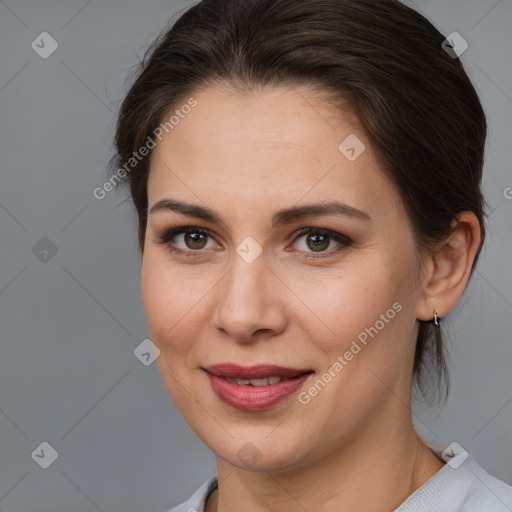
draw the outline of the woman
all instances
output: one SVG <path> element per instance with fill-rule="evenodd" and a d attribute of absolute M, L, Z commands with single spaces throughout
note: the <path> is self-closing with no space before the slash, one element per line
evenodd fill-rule
<path fill-rule="evenodd" d="M 175 511 L 420 511 L 512 511 L 512 489 L 487 473 L 456 443 L 440 452 L 424 443 L 413 428 L 410 407 L 412 385 L 443 392 L 444 359 L 441 320 L 461 298 L 485 239 L 484 205 L 480 187 L 486 127 L 482 106 L 452 47 L 423 16 L 394 0 L 205 0 L 187 10 L 149 53 L 121 108 L 116 135 L 118 176 L 127 180 L 138 215 L 142 268 L 142 296 L 151 336 L 160 353 L 157 362 L 165 386 L 184 419 L 216 456 L 218 473 Z M 427 379 L 435 369 L 440 379 Z"/>

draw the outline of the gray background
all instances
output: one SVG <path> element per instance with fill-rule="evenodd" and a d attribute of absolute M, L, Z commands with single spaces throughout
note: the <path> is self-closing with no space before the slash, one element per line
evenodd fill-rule
<path fill-rule="evenodd" d="M 191 3 L 166 0 L 125 1 L 117 0 L 0 0 L 0 135 L 1 163 L 0 220 L 1 229 L 0 260 L 1 355 L 0 367 L 0 510 L 7 512 L 162 511 L 185 499 L 216 470 L 212 454 L 193 435 L 173 406 L 161 382 L 155 363 L 145 367 L 134 355 L 134 349 L 149 336 L 140 301 L 140 258 L 137 250 L 135 217 L 121 190 L 109 193 L 103 201 L 93 198 L 92 190 L 105 182 L 105 168 L 111 155 L 115 113 L 126 87 L 127 74 L 172 14 Z M 484 188 L 491 210 L 488 244 L 469 290 L 447 324 L 452 335 L 452 394 L 445 409 L 415 407 L 415 422 L 425 439 L 441 448 L 456 440 L 489 471 L 512 485 L 512 387 L 511 358 L 512 273 L 510 269 L 512 200 L 510 162 L 512 80 L 510 63 L 512 0 L 416 0 L 414 5 L 446 35 L 457 30 L 470 44 L 461 58 L 484 103 L 489 123 Z M 30 45 L 45 30 L 60 45 L 52 55 L 43 60 Z M 45 441 L 58 452 L 58 458 L 45 470 L 30 455 Z"/>

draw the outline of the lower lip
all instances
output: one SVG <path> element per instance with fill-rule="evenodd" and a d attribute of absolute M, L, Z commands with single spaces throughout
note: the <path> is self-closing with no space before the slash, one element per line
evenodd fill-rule
<path fill-rule="evenodd" d="M 220 399 L 229 405 L 236 408 L 251 411 L 263 410 L 273 406 L 297 390 L 312 373 L 304 374 L 294 378 L 274 384 L 256 387 L 257 386 L 232 384 L 223 378 L 207 373 L 211 385 L 213 390 Z"/>

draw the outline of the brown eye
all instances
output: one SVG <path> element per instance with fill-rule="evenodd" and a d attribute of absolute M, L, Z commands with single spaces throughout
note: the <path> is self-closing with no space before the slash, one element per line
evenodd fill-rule
<path fill-rule="evenodd" d="M 159 237 L 159 243 L 167 245 L 171 251 L 185 253 L 193 254 L 194 252 L 201 253 L 203 249 L 207 249 L 216 246 L 216 243 L 212 236 L 205 230 L 191 226 L 189 226 L 170 230 Z"/>
<path fill-rule="evenodd" d="M 319 228 L 304 228 L 298 232 L 294 242 L 298 251 L 305 254 L 307 258 L 314 258 L 318 253 L 318 256 L 329 256 L 351 245 L 352 243 L 351 239 L 337 232 Z"/>
<path fill-rule="evenodd" d="M 208 237 L 206 234 L 197 232 L 189 232 L 184 234 L 184 241 L 187 248 L 194 250 L 203 249 L 206 245 Z"/>
<path fill-rule="evenodd" d="M 319 234 L 313 235 L 306 235 L 306 243 L 308 247 L 312 250 L 316 252 L 318 251 L 322 251 L 328 248 L 330 242 L 330 238 L 328 236 Z"/>

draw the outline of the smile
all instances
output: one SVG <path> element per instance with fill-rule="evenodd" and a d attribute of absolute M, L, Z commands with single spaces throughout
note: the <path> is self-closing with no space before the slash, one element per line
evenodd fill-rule
<path fill-rule="evenodd" d="M 282 401 L 300 388 L 303 384 L 314 372 L 310 370 L 304 370 L 281 367 L 273 365 L 261 365 L 249 367 L 243 367 L 231 364 L 220 364 L 204 369 L 208 378 L 212 389 L 219 399 L 234 408 L 249 411 L 257 411 L 267 409 Z"/>

